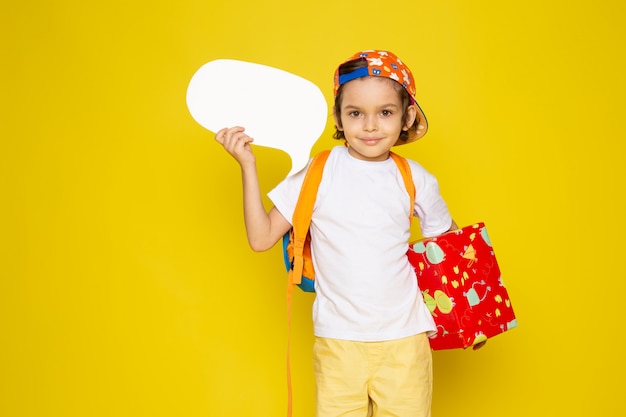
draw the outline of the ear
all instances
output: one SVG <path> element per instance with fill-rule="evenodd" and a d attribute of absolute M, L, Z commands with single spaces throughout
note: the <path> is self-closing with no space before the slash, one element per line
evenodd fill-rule
<path fill-rule="evenodd" d="M 406 116 L 405 125 L 404 125 L 402 130 L 409 130 L 413 125 L 416 119 L 417 111 L 416 107 L 415 105 L 411 105 L 407 108 L 406 112 Z"/>
<path fill-rule="evenodd" d="M 340 131 L 343 131 L 343 128 L 341 122 L 340 116 L 337 115 L 336 107 L 334 105 L 332 111 L 334 121 L 335 123 L 336 129 Z"/>

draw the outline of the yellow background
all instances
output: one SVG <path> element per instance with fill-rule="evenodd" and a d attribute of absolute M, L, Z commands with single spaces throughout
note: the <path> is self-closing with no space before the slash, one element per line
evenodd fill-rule
<path fill-rule="evenodd" d="M 398 1 L 394 2 L 329 0 L 281 2 L 273 0 L 209 1 L 57 1 L 5 2 L 0 19 L 2 54 L 0 128 L 0 415 L 8 417 L 135 416 L 282 416 L 286 409 L 285 360 L 286 333 L 285 278 L 279 247 L 258 255 L 247 248 L 242 224 L 239 167 L 188 114 L 185 102 L 186 85 L 200 65 L 220 57 L 261 63 L 290 71 L 316 83 L 330 102 L 334 65 L 359 49 L 388 48 L 407 62 L 419 80 L 418 96 L 432 127 L 423 142 L 397 149 L 434 172 L 458 224 L 486 221 L 519 322 L 518 328 L 492 339 L 482 351 L 435 351 L 434 416 L 619 416 L 626 407 L 623 378 L 626 368 L 623 355 L 625 192 L 624 73 L 625 7 L 623 1 Z M 310 294 L 295 295 L 292 355 L 295 416 L 313 416 L 314 403 L 311 352 Z M 256 148 L 263 193 L 269 190 L 289 172 L 289 158 L 280 151 Z M 314 150 L 333 146 L 330 123 Z"/>

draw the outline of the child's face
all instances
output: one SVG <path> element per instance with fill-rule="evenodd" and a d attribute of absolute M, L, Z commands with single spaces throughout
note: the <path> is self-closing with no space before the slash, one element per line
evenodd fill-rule
<path fill-rule="evenodd" d="M 340 114 L 341 121 L 336 120 L 336 124 L 342 130 L 349 145 L 349 153 L 356 158 L 364 160 L 379 161 L 387 159 L 391 148 L 398 140 L 402 129 L 406 129 L 413 124 L 416 112 L 414 106 L 409 106 L 405 125 L 402 121 L 403 115 L 402 102 L 395 81 L 381 77 L 361 77 L 346 83 L 343 87 Z"/>

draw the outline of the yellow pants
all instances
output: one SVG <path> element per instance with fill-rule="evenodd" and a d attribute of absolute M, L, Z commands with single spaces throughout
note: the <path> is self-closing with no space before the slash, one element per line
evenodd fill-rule
<path fill-rule="evenodd" d="M 426 333 L 397 340 L 378 342 L 356 342 L 315 337 L 313 357 L 316 382 L 317 406 L 316 417 L 430 417 L 432 394 L 432 354 Z"/>

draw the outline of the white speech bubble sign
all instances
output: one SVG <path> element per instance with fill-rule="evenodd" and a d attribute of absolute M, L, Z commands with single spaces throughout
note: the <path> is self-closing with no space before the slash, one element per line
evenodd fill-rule
<path fill-rule="evenodd" d="M 327 104 L 321 91 L 315 84 L 303 78 L 282 70 L 259 64 L 236 60 L 220 59 L 205 63 L 193 76 L 188 86 L 186 99 L 188 108 L 192 116 L 200 125 L 213 132 L 225 127 L 241 126 L 245 128 L 248 135 L 254 139 L 254 144 L 283 150 L 290 156 L 292 164 L 290 175 L 305 167 L 309 159 L 311 149 L 324 130 L 327 118 Z"/>

